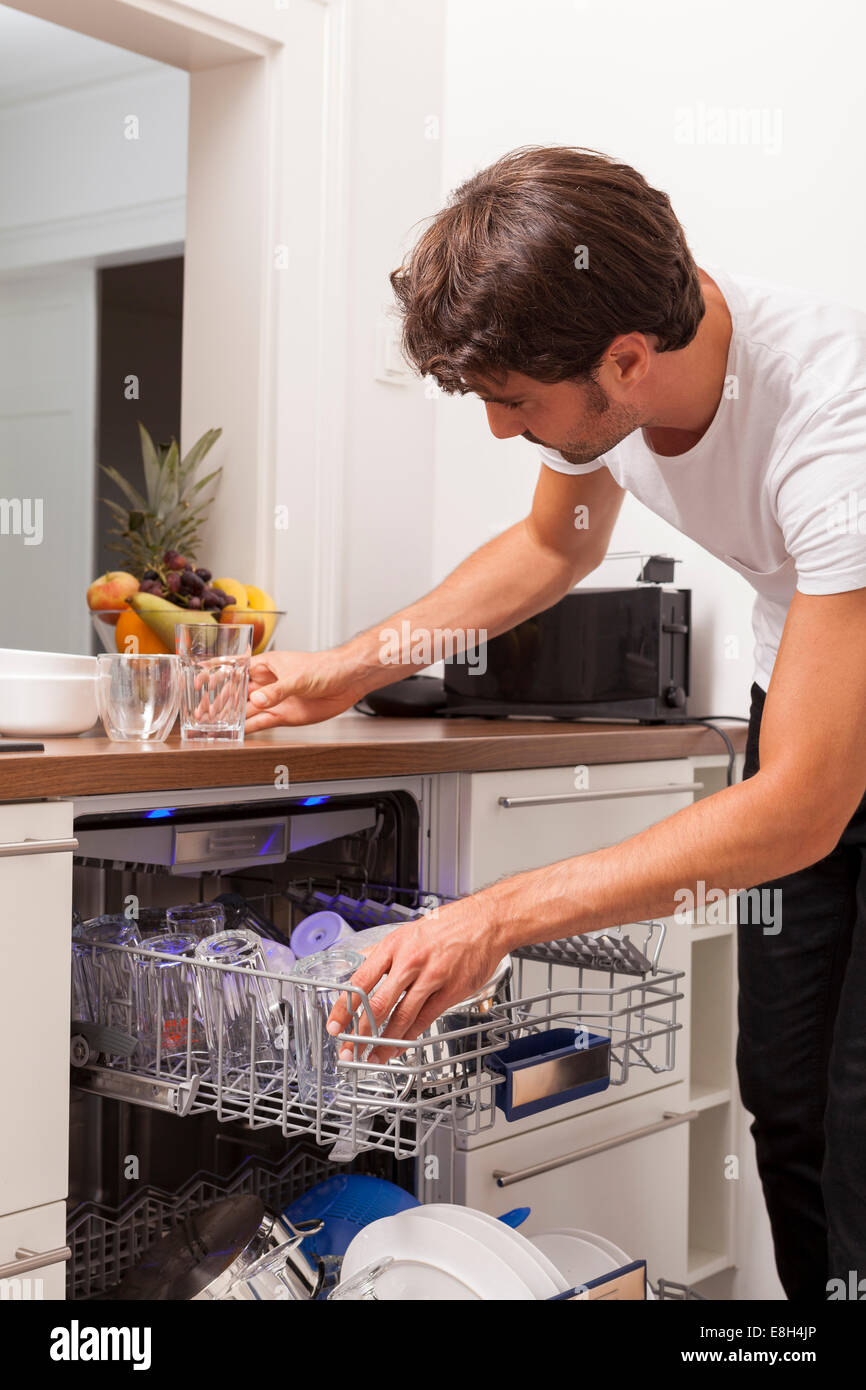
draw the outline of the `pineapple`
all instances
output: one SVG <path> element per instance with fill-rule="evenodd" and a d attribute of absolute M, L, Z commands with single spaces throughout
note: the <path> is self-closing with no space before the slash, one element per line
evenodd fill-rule
<path fill-rule="evenodd" d="M 146 494 L 144 498 L 116 469 L 102 465 L 102 470 L 116 485 L 130 504 L 128 509 L 109 499 L 103 499 L 118 523 L 108 534 L 119 538 L 110 548 L 123 554 L 125 568 L 140 580 L 149 569 L 158 569 L 165 553 L 172 551 L 193 559 L 200 540 L 200 528 L 214 496 L 222 467 L 195 481 L 198 466 L 222 433 L 221 428 L 206 431 L 181 460 L 175 439 L 167 446 L 156 447 L 145 427 L 139 421 Z M 211 483 L 214 487 L 207 495 L 201 496 Z"/>

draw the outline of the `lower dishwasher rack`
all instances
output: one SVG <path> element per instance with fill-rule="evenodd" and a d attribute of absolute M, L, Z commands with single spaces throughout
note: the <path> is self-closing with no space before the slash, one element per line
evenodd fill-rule
<path fill-rule="evenodd" d="M 92 1202 L 81 1203 L 68 1213 L 67 1240 L 71 1255 L 66 1268 L 66 1299 L 83 1300 L 102 1297 L 134 1267 L 144 1253 L 189 1216 L 224 1198 L 240 1195 L 256 1195 L 269 1213 L 278 1213 L 317 1183 L 344 1170 L 329 1161 L 326 1152 L 305 1140 L 295 1143 L 286 1157 L 278 1163 L 248 1158 L 227 1178 L 203 1170 L 192 1174 L 176 1192 L 150 1186 L 142 1188 L 119 1208 Z M 389 1179 L 392 1172 L 392 1162 L 375 1153 L 359 1157 L 351 1171 Z"/>
<path fill-rule="evenodd" d="M 495 1055 L 522 1038 L 564 1028 L 604 1035 L 610 1039 L 610 1085 L 623 1085 L 634 1066 L 662 1072 L 674 1067 L 681 971 L 659 971 L 657 962 L 664 930 L 660 923 L 631 924 L 646 937 L 643 952 L 632 945 L 625 926 L 606 936 L 603 957 L 589 949 L 590 938 L 576 938 L 514 952 L 510 999 L 494 1004 L 464 1027 L 447 1026 L 445 1019 L 418 1040 L 397 1039 L 376 1032 L 370 995 L 354 990 L 353 1030 L 339 1035 L 338 1042 L 352 1046 L 353 1059 L 338 1063 L 338 1084 L 324 1083 L 321 1059 L 332 1042 L 320 1013 L 317 1085 L 301 1094 L 293 1052 L 293 990 L 299 985 L 328 988 L 328 982 L 184 958 L 182 965 L 188 971 L 185 1031 L 181 1046 L 173 1032 L 173 1054 L 141 1067 L 134 1057 L 90 1055 L 86 1065 L 73 1066 L 71 1082 L 81 1090 L 182 1116 L 211 1110 L 222 1122 L 243 1121 L 252 1128 L 276 1126 L 285 1137 L 308 1136 L 340 1162 L 375 1150 L 402 1160 L 417 1157 L 438 1125 L 452 1124 L 458 1145 L 496 1123 L 496 1090 L 504 1078 L 492 1068 Z M 282 1060 L 264 1063 L 251 1053 L 246 1065 L 230 1067 L 202 1049 L 200 1030 L 193 1028 L 206 971 L 229 971 L 234 977 L 234 990 L 255 1010 L 255 992 L 263 980 L 280 995 Z M 97 1017 L 117 1030 L 134 1036 L 133 957 L 139 972 L 179 958 L 137 946 L 103 945 L 93 949 L 93 975 L 101 984 Z M 369 1061 L 370 1032 L 358 1032 L 358 1020 L 365 1014 L 378 1045 L 397 1050 L 388 1063 Z M 547 965 L 541 988 L 523 995 L 529 963 Z M 79 1063 L 89 1052 L 85 1039 L 73 1037 L 73 1057 Z M 659 935 L 652 963 L 645 952 L 657 927 Z M 112 952 L 126 969 L 105 968 Z M 125 992 L 117 988 L 117 979 L 129 979 Z"/>

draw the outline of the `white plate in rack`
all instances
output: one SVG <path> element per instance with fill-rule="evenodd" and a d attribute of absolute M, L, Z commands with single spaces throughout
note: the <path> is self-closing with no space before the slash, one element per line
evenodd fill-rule
<path fill-rule="evenodd" d="M 570 1286 L 553 1263 L 523 1235 L 487 1213 L 456 1204 L 435 1203 L 423 1205 L 413 1210 L 417 1216 L 441 1222 L 473 1236 L 510 1265 L 527 1284 L 536 1299 L 545 1300 L 567 1290 Z"/>
<path fill-rule="evenodd" d="M 594 1247 L 610 1264 L 605 1268 L 599 1268 L 595 1274 L 584 1275 L 574 1280 L 568 1287 L 572 1287 L 633 1262 L 633 1258 L 608 1239 L 593 1232 L 572 1228 L 561 1228 L 534 1235 L 529 1238 L 539 1252 L 544 1252 L 563 1274 L 568 1266 L 569 1274 L 576 1268 L 583 1268 L 583 1259 L 588 1258 L 584 1247 Z M 646 1297 L 649 1302 L 656 1299 L 648 1280 L 646 1284 Z"/>
<path fill-rule="evenodd" d="M 376 1298 L 382 1301 L 431 1301 L 455 1299 L 534 1301 L 534 1296 L 527 1284 L 506 1262 L 475 1238 L 442 1222 L 420 1217 L 416 1208 L 371 1223 L 357 1234 L 348 1247 L 342 1264 L 341 1281 L 347 1280 L 365 1267 L 390 1258 L 391 1263 L 376 1280 Z"/>

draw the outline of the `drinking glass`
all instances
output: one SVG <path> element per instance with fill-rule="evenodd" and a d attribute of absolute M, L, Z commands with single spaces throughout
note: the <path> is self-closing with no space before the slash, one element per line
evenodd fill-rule
<path fill-rule="evenodd" d="M 203 1052 L 204 1041 L 200 1018 L 197 1012 L 192 967 L 189 963 L 199 939 L 192 934 L 166 933 L 145 938 L 140 944 L 144 949 L 170 955 L 172 959 L 152 959 L 141 954 L 133 957 L 138 1045 L 136 1060 L 139 1065 L 156 1066 L 157 1071 L 177 1069 L 179 1062 L 186 1059 L 190 1037 L 193 1052 Z"/>
<path fill-rule="evenodd" d="M 93 918 L 77 927 L 73 948 L 73 987 L 77 1005 L 84 1008 L 89 1004 L 91 1020 L 133 1034 L 134 1018 L 131 965 L 132 958 L 129 952 L 105 949 L 106 946 L 132 946 L 141 943 L 137 923 L 121 914 Z"/>
<path fill-rule="evenodd" d="M 252 624 L 184 623 L 175 627 L 180 676 L 181 741 L 223 741 L 239 743 L 243 741 L 253 629 Z"/>
<path fill-rule="evenodd" d="M 279 987 L 276 981 L 246 974 L 250 971 L 268 971 L 262 938 L 247 928 L 238 928 L 204 938 L 196 944 L 195 960 L 234 969 L 202 969 L 197 972 L 197 985 L 213 1077 L 227 1083 L 230 1072 L 246 1072 L 255 1065 L 257 1088 L 261 1089 L 268 1077 L 275 1082 L 282 1073 L 283 1060 L 289 1042 Z"/>
<path fill-rule="evenodd" d="M 71 1007 L 71 1019 L 88 1022 L 96 1022 L 96 1010 L 92 995 L 92 960 L 90 948 L 73 938 L 72 945 Z"/>
<path fill-rule="evenodd" d="M 220 902 L 206 902 L 180 905 L 166 909 L 166 932 L 172 933 L 176 932 L 193 935 L 198 939 L 215 935 L 224 931 L 226 922 L 225 909 Z"/>
<path fill-rule="evenodd" d="M 97 657 L 97 705 L 107 736 L 114 741 L 162 741 L 166 739 L 177 715 L 179 695 L 177 657 L 167 654 L 104 654 Z"/>
<path fill-rule="evenodd" d="M 351 1090 L 351 1084 L 338 1069 L 338 1055 L 343 1043 L 326 1032 L 326 1022 L 333 1006 L 344 991 L 343 987 L 362 965 L 364 958 L 360 953 L 338 946 L 324 952 L 306 957 L 296 963 L 292 993 L 298 1090 L 300 1101 L 314 1104 L 320 1094 L 324 1103 L 333 1100 L 341 1088 Z M 301 983 L 299 977 L 309 977 L 309 983 Z"/>

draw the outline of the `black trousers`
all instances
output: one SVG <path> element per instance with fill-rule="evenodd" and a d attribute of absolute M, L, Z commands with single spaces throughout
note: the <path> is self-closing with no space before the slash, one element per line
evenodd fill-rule
<path fill-rule="evenodd" d="M 866 1298 L 866 795 L 832 853 L 818 863 L 766 885 L 781 908 L 779 921 L 766 930 L 756 911 L 740 906 L 738 927 L 739 1017 L 737 1067 L 743 1104 L 752 1115 L 758 1168 L 771 1224 L 778 1274 L 789 1300 L 824 1300 L 839 1292 L 829 1280 L 842 1280 L 849 1291 L 864 1281 L 858 1295 Z M 758 771 L 758 737 L 765 694 L 754 684 L 744 777 Z"/>

